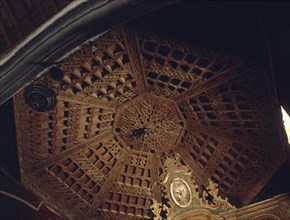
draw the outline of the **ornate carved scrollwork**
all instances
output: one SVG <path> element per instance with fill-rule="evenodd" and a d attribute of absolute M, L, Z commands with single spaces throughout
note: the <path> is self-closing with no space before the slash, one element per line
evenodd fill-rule
<path fill-rule="evenodd" d="M 160 214 L 164 211 L 163 216 L 166 215 L 166 219 L 171 219 L 183 212 L 190 210 L 194 213 L 194 209 L 198 209 L 199 211 L 202 209 L 207 209 L 213 216 L 221 212 L 226 211 L 235 210 L 236 208 L 228 202 L 227 198 L 224 199 L 219 196 L 218 189 L 218 185 L 209 179 L 208 184 L 205 190 L 201 190 L 192 177 L 192 173 L 189 168 L 181 164 L 180 159 L 180 155 L 176 153 L 172 156 L 168 156 L 165 161 L 164 164 L 163 182 L 160 183 L 163 185 L 163 193 L 165 197 L 168 201 L 168 204 L 164 203 L 158 203 L 157 201 L 153 201 L 153 203 L 150 207 L 155 216 L 154 220 L 155 219 L 160 220 L 165 218 Z"/>

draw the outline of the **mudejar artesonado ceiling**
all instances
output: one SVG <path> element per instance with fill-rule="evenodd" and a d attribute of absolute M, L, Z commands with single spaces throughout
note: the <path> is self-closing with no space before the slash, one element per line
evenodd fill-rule
<path fill-rule="evenodd" d="M 14 97 L 18 149 L 22 182 L 49 206 L 67 218 L 76 219 L 152 219 L 172 218 L 182 210 L 191 209 L 194 205 L 206 209 L 209 213 L 216 214 L 224 210 L 235 209 L 234 205 L 250 203 L 286 159 L 286 140 L 281 121 L 280 109 L 276 104 L 271 76 L 261 66 L 249 61 L 173 40 L 151 33 L 123 25 L 110 30 L 84 44 L 58 62 L 55 67 L 38 78 Z M 216 204 L 225 204 L 220 207 Z"/>

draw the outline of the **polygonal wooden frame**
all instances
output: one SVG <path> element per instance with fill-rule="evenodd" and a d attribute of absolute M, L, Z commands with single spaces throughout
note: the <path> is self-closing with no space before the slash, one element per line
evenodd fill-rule
<path fill-rule="evenodd" d="M 128 149 L 139 150 L 139 145 L 143 145 L 141 148 L 147 152 L 155 153 L 163 153 L 169 151 L 177 146 L 184 132 L 186 126 L 186 122 L 177 105 L 175 102 L 169 99 L 151 94 L 144 93 L 132 99 L 117 107 L 113 127 L 115 133 L 120 142 L 124 143 Z M 144 137 L 140 141 L 133 136 L 135 129 L 138 131 L 145 133 L 139 135 Z M 152 128 L 147 128 L 149 123 Z M 127 132 L 121 132 L 124 128 Z M 142 117 L 138 116 L 142 113 Z M 145 140 L 149 138 L 149 142 Z M 146 134 L 146 128 L 148 132 Z"/>

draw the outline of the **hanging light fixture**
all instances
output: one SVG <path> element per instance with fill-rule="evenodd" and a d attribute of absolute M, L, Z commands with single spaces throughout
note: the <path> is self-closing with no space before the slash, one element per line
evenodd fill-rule
<path fill-rule="evenodd" d="M 24 92 L 24 97 L 27 104 L 33 109 L 40 112 L 44 112 L 52 110 L 55 106 L 57 101 L 56 98 L 54 91 L 46 85 L 44 84 L 33 84 L 26 87 L 26 88 Z"/>

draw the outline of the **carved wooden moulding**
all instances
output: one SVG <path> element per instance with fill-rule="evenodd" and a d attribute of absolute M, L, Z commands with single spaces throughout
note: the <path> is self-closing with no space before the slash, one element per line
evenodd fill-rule
<path fill-rule="evenodd" d="M 260 68 L 251 63 L 203 49 L 194 48 L 190 46 L 147 33 L 139 32 L 122 26 L 108 32 L 85 44 L 63 59 L 58 68 L 64 73 L 60 79 L 45 74 L 33 83 L 50 88 L 57 97 L 53 108 L 42 111 L 31 108 L 25 100 L 23 91 L 15 96 L 15 112 L 21 175 L 23 183 L 45 201 L 46 204 L 67 218 L 78 219 L 150 219 L 156 216 L 150 207 L 155 201 L 160 204 L 166 200 L 175 202 L 176 208 L 170 207 L 171 211 L 180 213 L 189 207 L 202 207 L 209 212 L 213 210 L 210 200 L 210 190 L 206 188 L 218 183 L 220 196 L 227 197 L 234 204 L 247 204 L 257 194 L 286 158 L 282 145 L 286 140 L 283 133 L 279 109 L 275 104 L 273 97 L 271 83 Z M 171 181 L 167 188 L 162 184 L 168 172 L 168 158 L 179 155 L 180 167 L 187 167 L 188 179 L 177 175 Z M 196 198 L 197 191 L 195 187 L 199 187 L 201 195 Z M 214 212 L 223 212 L 221 208 Z"/>

